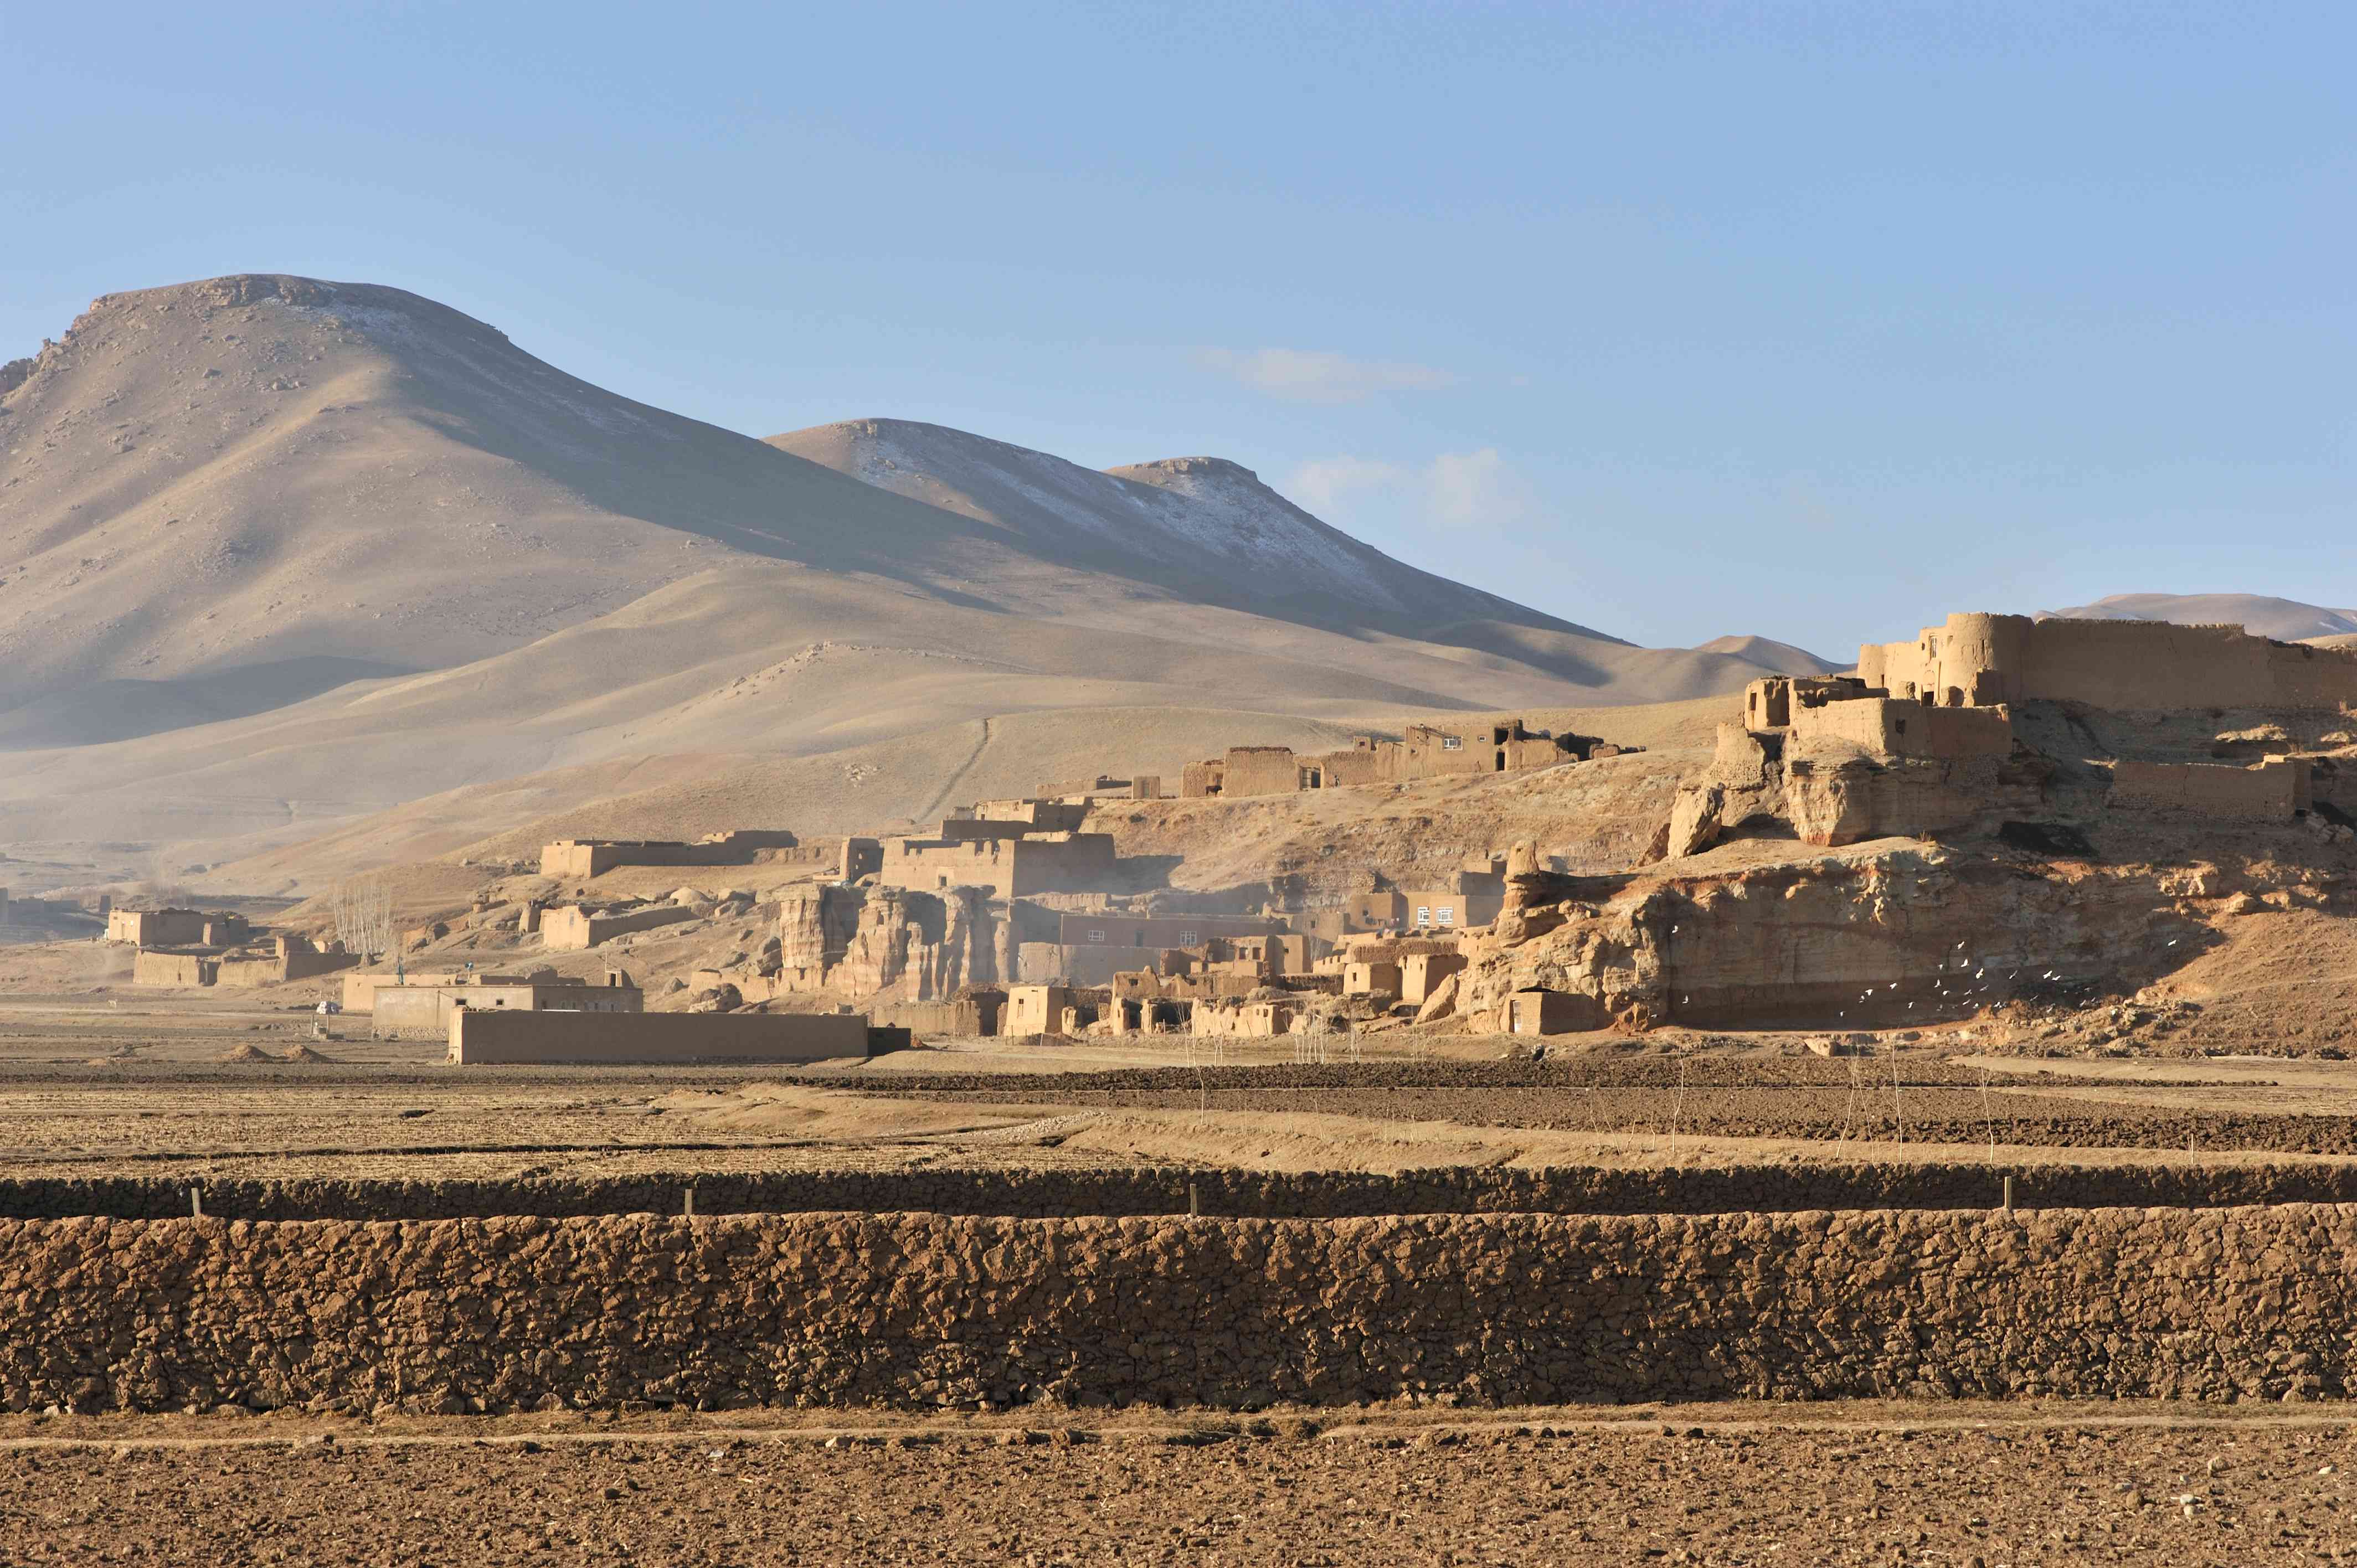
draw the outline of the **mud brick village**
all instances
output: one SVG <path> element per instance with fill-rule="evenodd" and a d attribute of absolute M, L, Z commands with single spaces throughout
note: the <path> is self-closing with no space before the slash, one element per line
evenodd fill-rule
<path fill-rule="evenodd" d="M 169 1501 L 218 1484 L 256 1501 L 245 1561 L 563 1562 L 2044 1562 L 2113 1546 L 2149 1561 L 2340 1561 L 2357 1494 L 2357 640 L 2124 615 L 1961 613 L 1834 660 L 1756 639 L 1641 650 L 1401 565 L 1210 457 L 1098 471 L 938 426 L 866 419 L 753 443 L 563 379 L 481 323 L 395 290 L 257 274 L 100 300 L 68 337 L 0 373 L 0 468 L 63 530 L 102 474 L 203 575 L 246 572 L 173 478 L 199 440 L 145 432 L 210 397 L 297 452 L 367 467 L 455 575 L 409 619 L 354 585 L 328 607 L 227 598 L 186 638 L 253 638 L 242 687 L 139 650 L 128 675 L 15 630 L 13 674 L 53 693 L 0 711 L 25 766 L 0 818 L 0 1559 L 45 1563 L 40 1541 L 103 1542 L 114 1561 L 205 1561 Z M 597 454 L 629 444 L 666 496 L 794 495 L 843 525 L 784 559 L 746 529 L 652 530 Z M 521 535 L 576 493 L 611 502 L 578 558 L 435 529 L 463 486 Z M 380 448 L 497 429 L 500 447 Z M 162 404 L 127 366 L 178 376 Z"/>

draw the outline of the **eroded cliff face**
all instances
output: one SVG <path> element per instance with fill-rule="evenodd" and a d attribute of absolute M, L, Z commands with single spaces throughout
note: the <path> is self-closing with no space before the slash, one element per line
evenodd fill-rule
<path fill-rule="evenodd" d="M 1950 832 L 2039 812 L 2052 763 L 2024 747 L 2008 757 L 1906 758 L 1836 742 L 1813 741 L 1728 724 L 1720 725 L 1713 762 L 1704 776 L 1682 785 L 1673 805 L 1661 854 L 1671 860 L 1699 853 L 1746 822 L 1769 819 L 1788 823 L 1801 843 L 1820 847 L 1845 845 L 1879 837 Z"/>
<path fill-rule="evenodd" d="M 994 908 L 984 888 L 956 888 L 932 892 L 888 887 L 829 886 L 794 892 L 782 901 L 779 917 L 776 990 L 790 992 L 823 992 L 862 998 L 916 1001 L 948 1000 L 963 985 L 1002 981 L 1009 928 L 1002 911 Z"/>
<path fill-rule="evenodd" d="M 2010 816 L 2036 815 L 2041 802 L 2040 759 L 1915 759 L 1821 747 L 1790 757 L 1785 766 L 1782 788 L 1783 812 L 1802 843 L 1818 846 L 1844 845 L 1879 836 L 1945 832 Z"/>
<path fill-rule="evenodd" d="M 1458 993 L 1474 1024 L 1505 1027 L 1503 1009 L 1512 993 L 1531 986 L 1574 995 L 1577 1024 L 1641 1029 L 1673 1022 L 1706 1026 L 1886 1027 L 1955 1019 L 2018 997 L 2134 988 L 2197 952 L 2210 930 L 2152 871 L 2104 869 L 1960 853 L 1932 844 L 1885 843 L 1801 860 L 1733 867 L 1712 875 L 1639 876 L 1600 897 L 1563 878 L 1528 877 L 1515 883 L 1517 901 L 1475 950 Z"/>

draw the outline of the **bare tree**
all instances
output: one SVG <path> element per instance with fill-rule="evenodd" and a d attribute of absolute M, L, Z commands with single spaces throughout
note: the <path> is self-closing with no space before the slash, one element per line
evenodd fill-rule
<path fill-rule="evenodd" d="M 347 950 L 359 954 L 366 961 L 374 961 L 395 950 L 391 887 L 382 876 L 371 875 L 341 881 L 335 886 L 331 897 L 336 932 Z"/>

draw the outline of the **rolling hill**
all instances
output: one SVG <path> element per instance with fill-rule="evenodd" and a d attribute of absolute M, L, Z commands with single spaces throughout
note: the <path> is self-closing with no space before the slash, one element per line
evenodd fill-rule
<path fill-rule="evenodd" d="M 2357 633 L 2357 609 L 2338 609 L 2265 596 L 2241 594 L 2170 595 L 2130 594 L 2106 596 L 2091 604 L 2070 608 L 2039 612 L 2040 618 L 2158 620 L 2184 625 L 2240 625 L 2252 634 L 2290 642 Z"/>
<path fill-rule="evenodd" d="M 798 759 L 866 780 L 889 765 L 909 779 L 810 811 L 827 817 L 921 813 L 942 777 L 1038 781 L 1082 760 L 1168 769 L 1220 736 L 1319 738 L 1336 725 L 1389 727 L 1410 714 L 1659 702 L 1731 691 L 1796 650 L 1650 650 L 1406 566 L 1318 521 L 1233 465 L 1208 457 L 1146 463 L 1108 474 L 943 427 L 869 419 L 759 441 L 624 399 L 545 365 L 484 323 L 398 289 L 245 274 L 103 298 L 0 385 L 0 837 L 1 842 L 137 848 L 167 870 L 244 857 L 437 800 L 450 832 L 475 838 L 513 819 L 491 800 L 529 795 L 538 816 L 629 792 L 636 780 Z"/>

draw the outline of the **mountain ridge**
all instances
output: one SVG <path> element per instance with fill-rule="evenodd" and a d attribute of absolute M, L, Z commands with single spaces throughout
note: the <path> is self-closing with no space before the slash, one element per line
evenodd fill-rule
<path fill-rule="evenodd" d="M 2155 620 L 2183 624 L 2238 624 L 2253 634 L 2287 642 L 2357 633 L 2357 609 L 2335 608 L 2269 596 L 2229 593 L 2192 595 L 2141 593 L 2115 595 L 2076 607 L 2036 612 L 2039 618 L 2099 618 Z"/>
<path fill-rule="evenodd" d="M 1154 580 L 1195 598 L 1261 607 L 1288 607 L 1311 622 L 1412 630 L 1458 620 L 1498 619 L 1629 646 L 1620 639 L 1403 564 L 1301 510 L 1232 460 L 1206 456 L 1167 458 L 1106 470 L 1092 469 L 1045 452 L 932 424 L 873 416 L 828 424 L 766 437 L 767 444 L 877 488 L 947 510 L 1065 562 L 1089 564 L 1141 556 L 1155 564 Z"/>
<path fill-rule="evenodd" d="M 1064 716 L 1001 729 L 1063 764 L 1095 750 L 1114 768 L 1191 748 L 1232 715 L 1239 736 L 1339 725 L 1383 727 L 1398 715 L 1655 702 L 1732 691 L 1761 671 L 1752 660 L 1701 650 L 1646 650 L 1405 565 L 1316 520 L 1225 459 L 1167 458 L 1107 474 L 946 427 L 878 422 L 896 439 L 923 438 L 935 494 L 903 472 L 893 485 L 608 392 L 530 356 L 489 324 L 403 290 L 270 274 L 102 295 L 0 402 L 0 841 L 147 843 L 162 857 L 220 861 L 435 796 L 463 811 L 502 780 L 561 773 L 565 810 L 668 755 L 841 756 L 853 772 L 874 749 L 918 768 L 964 725 L 1023 713 Z M 1035 770 L 1019 746 L 992 762 L 1009 779 Z M 867 436 L 843 436 L 834 457 L 855 469 Z M 1186 712 L 1170 738 L 1136 714 Z"/>

